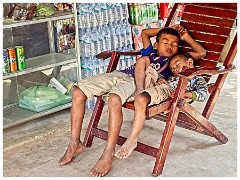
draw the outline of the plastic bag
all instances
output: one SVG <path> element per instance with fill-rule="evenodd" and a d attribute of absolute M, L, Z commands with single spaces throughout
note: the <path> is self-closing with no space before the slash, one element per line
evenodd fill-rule
<path fill-rule="evenodd" d="M 55 107 L 71 102 L 72 98 L 70 94 L 63 94 L 59 91 L 51 87 L 43 85 L 35 85 L 37 86 L 33 86 L 23 91 L 19 96 L 19 106 L 22 108 L 34 111 L 35 112 L 39 112 Z"/>

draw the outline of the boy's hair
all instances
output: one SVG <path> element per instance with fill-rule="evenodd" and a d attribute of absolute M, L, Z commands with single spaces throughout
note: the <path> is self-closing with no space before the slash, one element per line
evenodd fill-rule
<path fill-rule="evenodd" d="M 174 29 L 169 27 L 166 27 L 162 29 L 158 32 L 156 40 L 156 42 L 158 42 L 162 34 L 168 34 L 178 37 L 179 41 L 180 40 L 180 36 L 177 30 Z"/>
<path fill-rule="evenodd" d="M 188 59 L 190 58 L 193 59 L 190 54 L 189 54 L 186 52 L 182 53 L 178 53 L 174 55 L 170 58 L 169 62 L 170 64 L 170 61 L 174 58 L 178 56 L 187 60 Z M 194 62 L 194 61 L 193 60 L 193 62 Z"/>

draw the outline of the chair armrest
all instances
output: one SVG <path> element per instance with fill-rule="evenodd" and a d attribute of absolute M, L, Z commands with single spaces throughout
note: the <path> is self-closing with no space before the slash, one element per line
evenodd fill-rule
<path fill-rule="evenodd" d="M 188 69 L 183 72 L 179 73 L 179 75 L 177 76 L 184 78 L 191 79 L 195 76 L 200 75 L 213 75 L 224 74 L 228 73 L 232 71 L 236 68 L 235 66 L 231 66 L 227 68 L 226 68 L 223 66 L 218 66 L 220 67 L 208 68 L 203 67 L 197 68 L 199 67 L 193 68 Z"/>
<path fill-rule="evenodd" d="M 138 50 L 134 50 L 136 51 L 115 51 L 120 55 L 128 56 L 141 55 L 141 52 Z M 100 59 L 106 59 L 110 57 L 111 57 L 111 56 L 114 51 L 106 51 L 102 52 L 96 55 L 97 58 Z"/>

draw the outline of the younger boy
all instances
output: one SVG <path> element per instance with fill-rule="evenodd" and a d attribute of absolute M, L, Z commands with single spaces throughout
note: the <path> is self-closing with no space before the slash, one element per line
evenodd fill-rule
<path fill-rule="evenodd" d="M 143 127 L 146 116 L 145 117 L 146 111 L 146 107 L 154 104 L 158 104 L 163 101 L 164 101 L 173 95 L 175 90 L 176 90 L 179 78 L 178 75 L 181 71 L 182 72 L 184 67 L 193 68 L 193 60 L 188 53 L 183 53 L 181 54 L 176 54 L 170 59 L 169 66 L 174 76 L 170 77 L 167 81 L 167 84 L 160 84 L 153 87 L 147 89 L 142 92 L 135 97 L 135 103 L 134 101 L 135 111 L 134 118 L 131 132 L 126 141 L 121 147 L 115 154 L 118 158 L 126 158 L 130 155 L 133 150 L 137 145 L 137 140 L 140 132 Z M 205 80 L 202 76 L 196 76 L 189 80 L 188 82 L 184 96 L 185 98 L 189 98 L 193 101 L 205 101 L 208 95 L 208 91 L 207 84 Z M 160 78 L 159 82 L 162 80 Z"/>
<path fill-rule="evenodd" d="M 172 74 L 168 66 L 164 67 L 168 62 L 167 58 L 169 58 L 178 52 L 178 48 L 179 40 L 176 39 L 177 35 L 171 32 L 175 29 L 177 30 L 180 36 L 180 40 L 187 42 L 191 47 L 194 51 L 188 52 L 195 61 L 204 57 L 205 57 L 206 53 L 205 49 L 189 35 L 188 31 L 184 27 L 180 25 L 175 25 L 171 28 L 156 28 L 144 29 L 142 32 L 142 36 L 143 48 L 145 48 L 141 50 L 142 57 L 138 60 L 135 69 L 135 74 L 136 90 L 128 100 L 129 101 L 134 101 L 134 96 L 141 92 L 144 88 L 145 71 L 150 65 L 159 72 L 162 72 L 158 74 L 167 80 Z M 152 47 L 150 38 L 157 35 L 156 41 Z M 161 56 L 166 56 L 164 57 Z"/>

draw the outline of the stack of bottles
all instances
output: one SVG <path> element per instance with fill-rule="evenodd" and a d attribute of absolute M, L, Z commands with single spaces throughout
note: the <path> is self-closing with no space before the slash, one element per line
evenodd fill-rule
<path fill-rule="evenodd" d="M 129 16 L 128 11 L 128 7 L 126 3 L 77 3 L 77 10 L 79 33 L 80 54 L 81 68 L 81 74 L 83 78 L 106 72 L 107 67 L 110 59 L 102 60 L 96 58 L 96 55 L 104 51 L 114 50 L 123 51 L 129 51 L 133 50 L 133 43 L 132 39 L 131 26 L 128 21 Z M 131 56 L 122 56 L 118 65 L 117 70 L 121 70 L 134 64 L 136 61 L 135 57 Z M 96 99 L 93 100 L 88 100 L 86 104 L 86 108 L 93 110 Z"/>
<path fill-rule="evenodd" d="M 157 22 L 158 20 L 158 7 L 157 3 L 129 3 L 130 23 L 132 24 L 136 24 L 136 25 L 140 24 L 144 24 L 148 23 Z"/>

